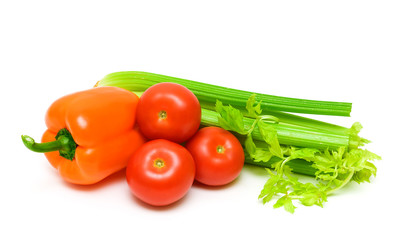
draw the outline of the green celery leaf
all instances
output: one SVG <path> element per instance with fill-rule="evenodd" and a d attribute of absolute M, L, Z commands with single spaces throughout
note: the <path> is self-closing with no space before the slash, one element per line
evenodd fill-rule
<path fill-rule="evenodd" d="M 316 176 L 316 178 L 324 181 L 331 181 L 335 179 L 335 175 L 328 174 L 324 174 L 318 173 Z"/>
<path fill-rule="evenodd" d="M 361 124 L 359 122 L 355 122 L 349 130 L 349 148 L 351 149 L 355 149 L 366 144 L 370 143 L 370 141 L 366 139 L 361 137 L 358 135 L 362 128 L 363 128 Z"/>
<path fill-rule="evenodd" d="M 361 131 L 363 127 L 361 123 L 357 122 L 353 123 L 353 124 L 349 130 L 349 134 L 356 135 L 358 135 L 360 131 Z"/>
<path fill-rule="evenodd" d="M 285 204 L 287 200 L 287 196 L 282 196 L 284 197 L 279 198 L 277 201 L 273 206 L 275 208 L 279 208 L 281 207 L 285 205 L 283 204 Z"/>
<path fill-rule="evenodd" d="M 277 131 L 272 125 L 264 123 L 263 121 L 257 121 L 257 126 L 262 137 L 267 144 L 269 144 L 269 150 L 273 155 L 278 157 L 283 158 L 283 154 L 277 137 Z"/>
<path fill-rule="evenodd" d="M 263 205 L 264 204 L 265 204 L 271 201 L 271 200 L 275 194 L 275 192 L 271 192 L 269 193 L 262 198 Z"/>
<path fill-rule="evenodd" d="M 290 156 L 288 157 L 290 160 L 295 159 L 310 159 L 314 158 L 317 153 L 319 153 L 319 151 L 318 149 L 308 148 L 295 148 L 291 147 L 291 149 Z"/>
<path fill-rule="evenodd" d="M 273 154 L 271 152 L 266 149 L 261 148 L 257 148 L 256 150 L 253 158 L 255 162 L 268 162 L 273 156 Z"/>
<path fill-rule="evenodd" d="M 272 158 L 273 154 L 266 148 L 258 148 L 252 138 L 252 134 L 248 134 L 247 137 L 244 142 L 244 146 L 247 152 L 250 156 L 255 162 L 266 162 L 270 160 Z"/>
<path fill-rule="evenodd" d="M 237 109 L 236 109 L 229 105 L 230 106 L 223 106 L 222 102 L 218 100 L 217 99 L 215 106 L 215 110 L 219 113 L 218 120 L 219 123 L 221 127 L 227 130 L 234 131 L 243 135 L 247 134 L 247 132 L 244 127 L 243 116 L 243 114 Z"/>
<path fill-rule="evenodd" d="M 286 202 L 284 204 L 284 209 L 289 212 L 291 213 L 295 213 L 294 212 L 296 208 L 293 204 L 292 201 L 292 199 L 291 198 L 287 198 Z"/>
<path fill-rule="evenodd" d="M 323 202 L 327 201 L 326 197 L 326 193 L 327 194 L 325 190 L 328 188 L 324 187 L 321 187 L 322 185 L 317 186 L 317 187 L 312 184 L 305 184 L 307 185 L 307 189 L 300 195 L 302 197 L 298 200 L 304 205 L 307 206 L 317 205 L 321 207 L 323 207 Z"/>
<path fill-rule="evenodd" d="M 290 183 L 287 179 L 283 178 L 281 178 L 274 187 L 275 189 L 273 190 L 277 193 L 288 194 Z"/>
<path fill-rule="evenodd" d="M 296 182 L 294 181 L 297 180 L 297 178 L 292 177 L 292 168 L 286 165 L 284 165 L 283 170 L 284 175 L 286 175 L 290 181 Z"/>
<path fill-rule="evenodd" d="M 276 172 L 279 172 L 281 170 L 281 166 L 283 162 L 283 160 L 281 160 L 276 162 L 275 162 L 271 164 L 271 168 L 275 169 Z"/>
<path fill-rule="evenodd" d="M 278 175 L 273 174 L 270 170 L 266 169 L 271 175 L 271 176 L 267 181 L 264 186 L 258 198 L 262 198 L 270 194 L 274 194 L 274 185 L 277 184 L 277 183 L 279 179 Z"/>
<path fill-rule="evenodd" d="M 375 177 L 377 172 L 377 167 L 372 163 L 367 161 L 365 166 L 364 168 L 369 170 Z"/>
<path fill-rule="evenodd" d="M 367 161 L 377 160 L 381 160 L 381 157 L 367 150 L 359 149 L 352 149 L 346 154 L 345 158 L 346 163 L 345 164 L 349 167 L 353 167 L 356 169 L 354 170 L 359 170 L 363 169 L 366 165 Z"/>
<path fill-rule="evenodd" d="M 306 206 L 311 206 L 317 203 L 319 199 L 318 195 L 314 193 L 304 193 L 303 195 L 302 193 L 302 198 L 300 200 L 301 203 Z"/>
<path fill-rule="evenodd" d="M 262 148 L 258 148 L 254 142 L 251 134 L 248 134 L 246 139 L 244 143 L 244 146 L 247 152 L 250 156 L 255 162 L 266 162 L 270 160 L 271 159 L 273 155 L 268 149 Z"/>
<path fill-rule="evenodd" d="M 358 183 L 366 182 L 370 182 L 370 178 L 373 176 L 376 176 L 377 169 L 374 164 L 370 162 L 366 162 L 364 167 L 362 170 L 358 171 L 355 172 L 352 179 Z"/>
<path fill-rule="evenodd" d="M 246 108 L 248 112 L 248 116 L 251 117 L 256 118 L 262 112 L 261 105 L 261 101 L 258 103 L 256 103 L 255 96 L 257 95 L 253 94 L 248 98 L 246 105 Z"/>
<path fill-rule="evenodd" d="M 359 183 L 366 182 L 370 182 L 370 179 L 372 175 L 373 175 L 371 171 L 367 169 L 363 169 L 363 170 L 356 172 L 354 174 L 352 179 L 356 182 Z"/>
<path fill-rule="evenodd" d="M 244 146 L 247 152 L 250 156 L 251 158 L 255 159 L 255 155 L 257 147 L 256 146 L 254 142 L 251 134 L 247 135 L 247 136 L 245 140 L 244 145 Z"/>
<path fill-rule="evenodd" d="M 295 213 L 294 212 L 296 208 L 293 204 L 291 198 L 285 195 L 277 200 L 277 201 L 273 206 L 274 208 L 278 208 L 283 206 L 285 210 L 291 213 Z"/>

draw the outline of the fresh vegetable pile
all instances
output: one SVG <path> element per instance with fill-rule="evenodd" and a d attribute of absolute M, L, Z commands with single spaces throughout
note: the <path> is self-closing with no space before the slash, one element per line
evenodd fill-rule
<path fill-rule="evenodd" d="M 352 181 L 360 183 L 368 181 L 377 174 L 374 162 L 379 156 L 363 148 L 369 141 L 358 135 L 362 127 L 358 122 L 349 128 L 295 115 L 287 112 L 343 116 L 350 116 L 351 103 L 308 100 L 275 96 L 238 90 L 167 76 L 143 72 L 120 72 L 107 75 L 91 89 L 63 97 L 51 105 L 46 116 L 47 131 L 43 135 L 42 144 L 25 135 L 21 136 L 25 145 L 33 151 L 45 152 L 47 158 L 65 180 L 77 184 L 91 184 L 99 181 L 109 175 L 126 167 L 127 182 L 133 194 L 143 201 L 158 206 L 170 204 L 185 196 L 195 180 L 211 186 L 227 184 L 237 178 L 245 163 L 265 167 L 268 173 L 267 180 L 259 196 L 264 204 L 276 198 L 275 207 L 283 207 L 291 213 L 295 210 L 295 200 L 306 206 L 317 205 L 322 206 L 329 195 Z M 309 182 L 301 182 L 299 174 L 315 177 Z"/>

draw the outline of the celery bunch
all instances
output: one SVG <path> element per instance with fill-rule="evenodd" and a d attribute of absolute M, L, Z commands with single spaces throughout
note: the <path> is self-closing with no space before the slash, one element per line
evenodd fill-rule
<path fill-rule="evenodd" d="M 263 203 L 268 203 L 274 198 L 278 198 L 273 207 L 283 207 L 290 212 L 294 212 L 295 208 L 294 201 L 298 201 L 302 204 L 308 206 L 315 205 L 322 206 L 328 195 L 344 186 L 352 180 L 360 183 L 365 181 L 369 182 L 371 177 L 376 175 L 376 168 L 372 161 L 381 157 L 360 147 L 370 142 L 358 135 L 362 125 L 355 123 L 350 129 L 340 126 L 291 114 L 283 111 L 301 113 L 350 116 L 351 103 L 318 101 L 281 97 L 249 92 L 151 73 L 130 71 L 113 73 L 106 76 L 95 86 L 114 86 L 124 88 L 139 95 L 152 85 L 162 82 L 172 82 L 184 85 L 196 95 L 200 102 L 202 109 L 201 125 L 206 126 L 218 126 L 230 131 L 237 136 L 245 150 L 245 163 L 266 167 L 269 177 L 259 196 Z M 303 183 L 292 172 L 303 174 L 315 177 L 316 183 Z"/>

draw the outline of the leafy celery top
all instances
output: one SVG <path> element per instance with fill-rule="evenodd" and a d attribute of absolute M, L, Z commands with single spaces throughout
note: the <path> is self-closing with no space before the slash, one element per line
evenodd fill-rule
<path fill-rule="evenodd" d="M 215 110 L 218 114 L 218 123 L 222 128 L 235 132 L 245 149 L 246 159 L 255 162 L 268 162 L 272 159 L 271 170 L 267 168 L 270 177 L 265 184 L 259 196 L 263 203 L 269 203 L 273 198 L 277 198 L 273 208 L 283 207 L 289 212 L 293 213 L 296 207 L 292 202 L 297 201 L 306 206 L 318 205 L 322 207 L 329 194 L 343 187 L 352 180 L 360 183 L 365 181 L 369 182 L 371 177 L 376 175 L 376 166 L 370 161 L 382 158 L 370 151 L 359 148 L 370 141 L 357 136 L 362 127 L 360 123 L 354 123 L 351 128 L 341 132 L 341 127 L 335 125 L 335 132 L 331 127 L 327 130 L 317 130 L 323 126 L 312 126 L 307 130 L 316 135 L 338 132 L 338 134 L 329 136 L 338 139 L 343 136 L 348 140 L 345 144 L 341 143 L 339 147 L 333 149 L 316 147 L 318 141 L 305 142 L 305 147 L 290 145 L 280 145 L 277 130 L 282 125 L 287 123 L 290 128 L 294 128 L 294 120 L 286 118 L 281 120 L 271 115 L 262 115 L 261 103 L 255 102 L 255 95 L 251 95 L 246 104 L 246 111 L 242 111 L 231 106 L 224 106 L 221 101 L 216 102 Z M 297 176 L 293 175 L 294 167 L 288 166 L 289 162 L 296 159 L 302 159 L 310 163 L 315 170 L 315 183 L 310 182 L 304 183 L 299 180 Z M 249 126 L 245 120 L 247 117 L 254 119 Z M 259 132 L 260 137 L 253 138 L 253 131 Z M 324 124 L 319 121 L 319 125 Z"/>

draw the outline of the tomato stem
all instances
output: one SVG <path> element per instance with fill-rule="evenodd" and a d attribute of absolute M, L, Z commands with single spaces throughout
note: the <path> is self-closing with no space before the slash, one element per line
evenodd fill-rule
<path fill-rule="evenodd" d="M 225 149 L 222 145 L 218 145 L 216 149 L 217 153 L 221 153 L 222 155 L 225 151 Z"/>
<path fill-rule="evenodd" d="M 158 115 L 161 120 L 168 118 L 167 117 L 167 112 L 163 110 L 161 110 Z"/>
<path fill-rule="evenodd" d="M 155 159 L 157 160 L 154 160 L 153 166 L 157 168 L 163 168 L 165 165 L 164 160 L 159 158 Z"/>

